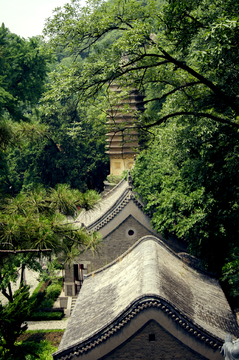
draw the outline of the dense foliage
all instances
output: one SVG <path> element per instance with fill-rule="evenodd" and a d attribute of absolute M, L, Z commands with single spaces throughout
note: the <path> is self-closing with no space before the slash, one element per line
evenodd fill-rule
<path fill-rule="evenodd" d="M 49 187 L 53 187 L 60 183 L 67 183 L 72 187 L 85 191 L 89 189 L 103 190 L 103 182 L 108 172 L 108 159 L 105 153 L 105 117 L 100 114 L 100 105 L 93 104 L 82 107 L 75 96 L 58 101 L 50 102 L 46 96 L 44 100 L 39 98 L 42 92 L 43 84 L 37 91 L 39 104 L 34 108 L 33 104 L 24 110 L 28 121 L 17 123 L 10 120 L 9 113 L 4 124 L 8 127 L 10 139 L 4 132 L 1 146 L 10 142 L 10 146 L 4 148 L 4 152 L 0 152 L 0 172 L 1 190 L 14 196 L 22 190 L 31 190 L 39 184 Z M 57 52 L 51 58 L 52 63 L 47 66 L 58 73 L 62 73 L 62 69 L 71 67 L 72 59 L 66 52 L 61 53 Z M 40 50 L 46 54 L 49 52 L 49 46 L 43 42 Z M 43 86 L 54 87 L 54 82 L 49 81 Z M 36 73 L 39 70 L 32 65 Z M 22 43 L 26 42 L 19 38 Z M 15 68 L 14 74 L 18 72 Z M 25 101 L 28 104 L 27 97 Z"/>
<path fill-rule="evenodd" d="M 0 230 L 1 245 L 0 270 L 0 286 L 3 293 L 11 302 L 12 300 L 11 290 L 7 294 L 7 288 L 10 280 L 15 280 L 17 276 L 17 265 L 23 264 L 30 267 L 34 266 L 34 260 L 38 257 L 40 252 L 52 252 L 56 254 L 64 253 L 66 258 L 73 252 L 77 256 L 86 248 L 95 248 L 100 240 L 99 236 L 87 234 L 83 228 L 76 228 L 72 222 L 68 222 L 65 218 L 66 215 L 74 217 L 77 213 L 77 207 L 89 209 L 93 207 L 99 198 L 98 194 L 92 190 L 83 194 L 76 190 L 71 190 L 67 185 L 60 185 L 55 189 L 51 189 L 47 192 L 44 188 L 38 188 L 31 192 L 21 193 L 14 198 L 7 198 L 2 201 L 1 206 L 0 221 L 1 225 Z M 28 254 L 20 259 L 22 254 Z"/>
<path fill-rule="evenodd" d="M 0 302 L 0 320 L 1 318 L 0 327 L 0 348 L 2 348 L 3 354 L 5 359 L 10 358 L 9 356 L 13 356 L 17 354 L 17 350 L 14 344 L 17 339 L 27 328 L 26 318 L 30 315 L 32 311 L 34 306 L 33 302 L 29 301 L 29 286 L 22 286 L 19 290 L 15 292 L 14 297 L 14 301 L 7 304 L 8 305 L 2 306 Z M 1 350 L 0 355 L 1 357 Z"/>
<path fill-rule="evenodd" d="M 21 190 L 31 190 L 39 184 L 49 187 L 54 187 L 60 183 L 67 183 L 73 188 L 80 189 L 82 192 L 88 189 L 103 190 L 103 182 L 107 175 L 108 169 L 108 159 L 105 153 L 105 138 L 103 129 L 87 121 L 88 117 L 84 111 L 81 129 L 77 128 L 77 137 L 73 132 L 75 127 L 73 122 L 78 116 L 78 109 L 72 114 L 67 106 L 58 106 L 55 110 L 46 115 L 46 109 L 42 110 L 42 114 L 40 120 L 42 124 L 46 124 L 48 130 L 45 137 L 34 141 L 27 141 L 18 148 L 10 149 L 3 155 L 2 162 L 4 171 L 0 172 L 0 178 L 3 191 L 10 194 L 14 195 L 18 194 Z"/>
<path fill-rule="evenodd" d="M 45 31 L 51 38 L 51 42 L 53 46 L 61 47 L 74 54 L 76 59 L 69 70 L 57 75 L 53 74 L 55 85 L 49 93 L 52 100 L 76 94 L 81 101 L 85 101 L 90 97 L 94 97 L 111 83 L 116 81 L 121 86 L 125 88 L 135 86 L 147 95 L 147 89 L 149 85 L 154 86 L 153 96 L 147 98 L 145 104 L 152 102 L 161 103 L 166 100 L 167 106 L 164 113 L 159 113 L 152 118 L 150 113 L 146 112 L 144 117 L 138 125 L 144 127 L 159 124 L 172 117 L 180 115 L 191 116 L 196 120 L 202 116 L 223 123 L 230 124 L 238 128 L 236 120 L 239 109 L 237 96 L 238 90 L 238 24 L 237 20 L 238 12 L 238 4 L 234 0 L 211 2 L 207 0 L 202 2 L 194 1 L 186 2 L 177 0 L 163 3 L 154 0 L 145 2 L 131 0 L 122 2 L 118 0 L 110 2 L 89 1 L 89 6 L 82 9 L 77 1 L 56 12 L 55 17 L 49 20 Z M 90 53 L 84 62 L 78 61 L 78 57 L 87 51 Z M 105 41 L 104 46 L 100 46 L 102 40 L 107 36 L 114 36 L 114 41 Z"/>
<path fill-rule="evenodd" d="M 48 69 L 48 64 L 51 58 L 48 52 L 44 50 L 40 43 L 39 39 L 33 38 L 29 40 L 25 40 L 12 33 L 3 24 L 0 28 L 0 47 L 1 51 L 0 64 L 0 148 L 5 150 L 10 141 L 12 144 L 21 138 L 23 133 L 33 132 L 32 126 L 20 122 L 22 121 L 28 121 L 30 116 L 34 111 L 35 107 L 43 91 Z M 19 122 L 18 126 L 15 121 Z"/>
<path fill-rule="evenodd" d="M 196 126 L 193 122 L 181 123 L 173 121 L 157 130 L 155 142 L 144 152 L 139 155 L 132 173 L 136 190 L 147 204 L 145 210 L 152 214 L 152 225 L 166 237 L 172 234 L 188 242 L 188 246 L 191 253 L 201 258 L 208 269 L 221 273 L 222 267 L 225 263 L 225 257 L 229 255 L 238 243 L 238 223 L 239 219 L 238 204 L 239 199 L 238 180 L 239 165 L 237 159 L 239 154 L 238 139 L 229 127 L 213 123 L 209 120 L 201 119 Z"/>

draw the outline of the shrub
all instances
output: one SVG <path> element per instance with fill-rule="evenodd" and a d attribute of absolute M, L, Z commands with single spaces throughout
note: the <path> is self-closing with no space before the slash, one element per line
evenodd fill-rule
<path fill-rule="evenodd" d="M 44 312 L 40 311 L 38 312 L 34 312 L 29 320 L 34 321 L 52 320 L 61 320 L 64 314 L 62 313 L 64 312 Z"/>
<path fill-rule="evenodd" d="M 43 300 L 45 295 L 46 289 L 49 283 L 49 281 L 47 282 L 41 281 L 35 289 L 30 297 L 30 300 L 33 302 L 35 302 L 35 304 L 37 307 L 42 300 Z"/>
<path fill-rule="evenodd" d="M 57 350 L 57 347 L 51 345 L 51 343 L 46 340 L 42 340 L 41 342 L 28 341 L 24 341 L 18 342 L 18 345 L 14 354 L 13 353 L 10 359 L 8 356 L 8 359 L 21 360 L 33 360 L 37 359 L 42 360 L 52 360 L 52 358 L 51 354 Z M 2 359 L 0 356 L 0 360 Z"/>
<path fill-rule="evenodd" d="M 62 289 L 62 286 L 59 284 L 53 284 L 47 287 L 47 298 L 50 299 L 56 300 L 60 294 Z"/>
<path fill-rule="evenodd" d="M 4 355 L 6 359 L 15 358 L 9 355 L 15 353 L 15 342 L 18 337 L 27 329 L 27 325 L 25 321 L 28 316 L 29 318 L 34 306 L 34 302 L 29 301 L 29 286 L 23 285 L 20 289 L 15 292 L 13 296 L 13 302 L 9 302 L 6 305 L 2 306 L 0 301 L 0 350 Z"/>
<path fill-rule="evenodd" d="M 52 299 L 44 299 L 40 304 L 38 308 L 52 308 L 53 304 L 54 304 L 54 300 Z"/>

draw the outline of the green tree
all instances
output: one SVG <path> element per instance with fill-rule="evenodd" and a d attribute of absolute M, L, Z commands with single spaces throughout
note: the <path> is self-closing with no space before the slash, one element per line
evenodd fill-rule
<path fill-rule="evenodd" d="M 229 286 L 229 292 L 231 296 L 238 299 L 239 293 L 239 258 L 238 254 L 239 252 L 239 248 L 237 247 L 231 247 L 231 251 L 229 252 L 229 256 L 231 256 L 226 259 L 226 262 L 222 269 L 222 281 L 227 282 Z"/>
<path fill-rule="evenodd" d="M 3 24 L 0 28 L 0 49 L 1 53 L 0 62 L 0 144 L 1 148 L 5 149 L 10 140 L 15 141 L 19 138 L 20 134 L 24 129 L 19 126 L 15 129 L 15 121 L 19 122 L 28 120 L 33 111 L 33 108 L 37 103 L 43 91 L 48 68 L 48 64 L 51 58 L 44 47 L 40 45 L 39 39 L 33 38 L 26 40 L 12 33 Z"/>
<path fill-rule="evenodd" d="M 66 185 L 61 184 L 55 188 L 47 191 L 43 188 L 39 187 L 31 192 L 21 193 L 14 198 L 7 198 L 3 199 L 1 204 L 0 223 L 0 288 L 7 299 L 11 302 L 13 301 L 13 296 L 11 288 L 11 281 L 16 281 L 17 273 L 16 271 L 20 264 L 23 271 L 26 266 L 37 268 L 37 259 L 42 252 L 48 254 L 52 253 L 56 255 L 63 253 L 65 249 L 74 248 L 77 256 L 86 249 L 95 249 L 101 240 L 99 234 L 94 238 L 83 229 L 76 226 L 73 221 L 67 221 L 66 216 L 70 216 L 74 218 L 78 213 L 78 207 L 88 209 L 93 208 L 95 204 L 99 199 L 99 195 L 93 191 L 89 191 L 87 195 L 81 193 L 77 190 L 72 190 Z M 20 256 L 20 254 L 25 254 L 24 261 Z M 88 195 L 89 201 L 85 201 Z"/>
<path fill-rule="evenodd" d="M 9 171 L 8 154 L 9 148 L 18 145 L 20 148 L 26 141 L 38 139 L 42 139 L 47 134 L 46 125 L 36 122 L 38 101 L 43 91 L 48 69 L 48 64 L 52 60 L 44 45 L 38 38 L 34 38 L 26 40 L 12 33 L 2 24 L 0 28 L 0 130 L 0 169 L 1 187 L 0 191 L 8 189 L 11 194 L 14 194 Z M 35 114 L 35 119 L 32 115 Z"/>
<path fill-rule="evenodd" d="M 15 198 L 6 197 L 1 199 L 0 226 L 0 288 L 3 295 L 8 299 L 8 304 L 4 306 L 0 305 L 0 344 L 3 348 L 3 352 L 6 359 L 10 356 L 14 356 L 17 350 L 15 344 L 17 337 L 27 329 L 26 318 L 34 308 L 34 304 L 29 297 L 29 287 L 23 285 L 23 275 L 25 268 L 40 271 L 39 256 L 44 255 L 62 256 L 66 253 L 71 253 L 77 256 L 87 249 L 95 250 L 101 240 L 100 234 L 88 234 L 85 229 L 76 225 L 73 220 L 78 213 L 78 208 L 92 209 L 99 199 L 99 195 L 92 190 L 84 194 L 81 193 L 77 190 L 72 190 L 66 185 L 61 184 L 54 189 L 49 189 L 46 191 L 43 187 L 39 187 L 31 192 L 23 193 L 18 194 Z M 11 284 L 17 280 L 20 271 L 20 288 L 13 295 Z M 70 259 L 66 258 L 62 261 L 67 261 Z M 31 351 L 26 349 L 26 354 Z M 66 218 L 66 216 L 73 218 L 72 219 Z"/>
<path fill-rule="evenodd" d="M 70 70 L 59 75 L 53 72 L 54 87 L 49 90 L 47 97 L 52 100 L 75 94 L 81 102 L 96 98 L 102 91 L 106 96 L 110 84 L 118 84 L 122 90 L 122 97 L 135 86 L 145 97 L 144 102 L 145 112 L 141 115 L 136 113 L 138 119 L 134 126 L 151 132 L 157 142 L 138 158 L 134 171 L 134 180 L 137 190 L 147 202 L 146 210 L 153 216 L 152 221 L 155 228 L 166 235 L 173 234 L 188 241 L 190 251 L 200 257 L 208 268 L 216 271 L 221 274 L 223 265 L 233 260 L 233 251 L 238 245 L 238 131 L 239 127 L 238 74 L 239 5 L 236 0 L 216 1 L 186 1 L 173 0 L 157 1 L 115 0 L 106 2 L 102 1 L 89 1 L 87 6 L 82 9 L 78 1 L 57 10 L 53 18 L 49 19 L 45 30 L 53 47 L 63 48 L 77 57 Z M 100 46 L 101 41 L 114 34 L 114 41 L 107 41 L 104 47 Z M 83 63 L 76 60 L 87 51 L 88 55 Z M 118 131 L 119 127 L 115 126 L 113 130 Z"/>
<path fill-rule="evenodd" d="M 17 291 L 16 291 L 13 297 L 13 302 L 9 302 L 6 306 L 2 306 L 0 302 L 0 346 L 2 347 L 2 351 L 4 355 L 4 359 L 8 359 L 13 356 L 14 357 L 17 355 L 18 351 L 17 347 L 15 343 L 17 339 L 22 333 L 26 331 L 27 327 L 26 318 L 30 315 L 33 310 L 34 306 L 34 302 L 29 301 L 29 286 L 24 285 Z"/>
<path fill-rule="evenodd" d="M 45 137 L 34 141 L 27 141 L 19 148 L 10 148 L 4 153 L 5 167 L 3 166 L 4 171 L 0 172 L 1 185 L 4 192 L 15 195 L 23 189 L 25 190 L 30 189 L 40 183 L 49 187 L 54 187 L 59 183 L 68 183 L 72 188 L 76 188 L 85 191 L 89 189 L 103 190 L 103 184 L 108 172 L 108 158 L 105 152 L 105 131 L 104 126 L 100 122 L 93 124 L 92 116 L 99 114 L 94 111 L 93 114 L 83 109 L 75 109 L 73 101 L 68 101 L 65 105 L 55 104 L 53 109 L 45 104 L 41 111 L 40 120 L 43 126 L 45 123 L 48 129 Z M 80 122 L 80 126 L 76 123 Z"/>
<path fill-rule="evenodd" d="M 89 188 L 99 190 L 103 190 L 103 182 L 108 172 L 108 158 L 105 153 L 105 116 L 101 114 L 102 102 L 100 99 L 96 102 L 82 106 L 75 95 L 69 97 L 66 96 L 59 101 L 49 101 L 46 96 L 45 101 L 40 101 L 40 106 L 37 107 L 37 119 L 35 113 L 30 117 L 34 120 L 32 124 L 24 124 L 24 133 L 19 128 L 17 134 L 28 133 L 28 137 L 19 143 L 17 147 L 8 147 L 1 155 L 0 178 L 2 190 L 14 196 L 22 190 L 30 189 L 40 183 L 46 186 L 55 187 L 59 182 L 70 184 L 71 187 L 85 191 Z M 50 68 L 59 74 L 70 68 L 74 58 L 70 56 L 67 52 L 60 52 L 56 48 L 56 60 L 51 63 Z M 50 81 L 49 86 L 54 87 L 54 83 Z M 36 135 L 36 123 L 39 130 Z M 47 44 L 43 44 L 46 49 Z"/>
<path fill-rule="evenodd" d="M 159 128 L 155 134 L 155 141 L 147 150 L 138 156 L 132 174 L 136 190 L 147 204 L 145 210 L 151 214 L 153 227 L 165 236 L 175 236 L 187 242 L 189 251 L 201 259 L 205 267 L 221 276 L 223 267 L 224 277 L 238 288 L 238 282 L 235 277 L 225 276 L 229 266 L 230 258 L 238 246 L 238 225 L 239 217 L 238 206 L 239 202 L 238 179 L 238 134 L 236 137 L 233 128 L 201 118 L 196 124 L 192 121 L 179 123 L 176 119 Z M 237 263 L 234 256 L 234 271 Z"/>
<path fill-rule="evenodd" d="M 155 1 L 138 1 L 134 0 L 124 1 L 115 0 L 111 2 L 97 1 L 89 1 L 88 6 L 82 9 L 76 0 L 62 9 L 58 9 L 53 19 L 49 19 L 45 31 L 50 38 L 52 46 L 63 47 L 77 58 L 69 70 L 59 74 L 53 73 L 54 85 L 48 95 L 53 99 L 57 99 L 75 94 L 81 102 L 93 97 L 114 82 L 127 89 L 136 87 L 147 96 L 147 90 L 150 85 L 155 84 L 155 93 L 145 99 L 145 105 L 153 102 L 163 104 L 163 111 L 152 118 L 150 112 L 146 112 L 137 125 L 146 129 L 178 116 L 191 117 L 196 121 L 200 118 L 206 118 L 238 128 L 237 118 L 239 110 L 237 94 L 238 94 L 238 3 L 233 0 L 211 2 L 207 1 L 199 2 L 195 0 L 190 2 L 175 0 L 162 3 Z M 106 35 L 118 33 L 113 42 L 107 42 L 103 48 L 99 43 Z M 84 62 L 78 61 L 78 57 L 86 51 L 90 51 Z"/>

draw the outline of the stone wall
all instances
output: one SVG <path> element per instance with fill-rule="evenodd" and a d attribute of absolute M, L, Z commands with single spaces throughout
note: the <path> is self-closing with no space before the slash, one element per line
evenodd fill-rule
<path fill-rule="evenodd" d="M 82 255 L 79 262 L 90 261 L 91 263 L 87 265 L 88 273 L 96 270 L 108 264 L 124 253 L 130 247 L 138 240 L 142 237 L 148 235 L 153 235 L 150 231 L 139 223 L 133 216 L 130 216 L 124 221 L 114 230 L 106 237 L 103 240 L 99 248 L 99 254 L 95 254 L 93 258 L 91 251 L 87 251 L 86 253 Z"/>
<path fill-rule="evenodd" d="M 196 353 L 187 347 L 176 339 L 159 325 L 154 321 L 152 320 L 144 326 L 143 329 L 139 330 L 133 337 L 117 349 L 100 359 L 109 360 L 124 360 L 128 359 L 155 360 L 170 360 L 174 359 L 183 360 L 206 360 L 206 358 Z"/>
<path fill-rule="evenodd" d="M 65 281 L 66 283 L 70 282 L 68 283 L 74 282 L 74 269 L 72 265 L 65 265 Z"/>

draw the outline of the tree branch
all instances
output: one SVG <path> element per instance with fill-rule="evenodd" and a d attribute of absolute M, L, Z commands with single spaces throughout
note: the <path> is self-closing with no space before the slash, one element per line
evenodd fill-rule
<path fill-rule="evenodd" d="M 83 245 L 83 243 L 76 240 L 72 238 L 68 235 L 64 234 L 58 234 L 65 237 L 66 237 L 72 241 L 77 243 L 81 245 Z"/>
<path fill-rule="evenodd" d="M 143 101 L 144 102 L 138 103 L 140 104 L 144 104 L 154 101 L 158 101 L 156 100 L 160 101 L 163 100 L 163 99 L 179 90 L 183 89 L 183 88 L 192 86 L 202 83 L 199 81 L 195 82 L 191 82 L 180 86 L 167 93 L 163 95 L 159 98 L 155 98 Z"/>
<path fill-rule="evenodd" d="M 209 80 L 191 68 L 183 62 L 175 59 L 165 51 L 165 50 L 158 47 L 160 51 L 164 54 L 165 58 L 170 62 L 174 64 L 179 68 L 183 69 L 184 70 L 188 73 L 192 75 L 214 92 L 220 99 L 238 113 L 239 113 L 239 107 L 232 98 L 228 96 L 216 86 Z M 153 43 L 157 46 L 155 42 Z"/>
<path fill-rule="evenodd" d="M 37 252 L 39 253 L 44 252 L 50 252 L 53 250 L 51 249 L 25 249 L 23 250 L 0 250 L 0 255 L 1 253 L 4 254 L 16 254 L 20 253 Z"/>
<path fill-rule="evenodd" d="M 216 121 L 221 123 L 229 125 L 238 129 L 239 129 L 239 124 L 231 121 L 227 119 L 216 116 L 208 113 L 191 112 L 187 112 L 181 111 L 183 112 L 177 112 L 170 114 L 167 115 L 163 117 L 159 120 L 153 123 L 147 125 L 141 126 L 139 126 L 143 129 L 149 128 L 154 126 L 159 125 L 163 123 L 168 120 L 168 119 L 173 117 L 185 115 L 188 116 L 205 117 Z"/>
<path fill-rule="evenodd" d="M 9 302 L 12 302 L 13 300 L 11 296 L 7 294 L 7 293 L 5 289 L 2 289 L 2 294 L 7 298 Z"/>
<path fill-rule="evenodd" d="M 165 59 L 165 57 L 161 55 L 157 54 L 143 53 L 145 54 L 143 54 L 137 58 L 131 61 L 126 63 L 126 64 L 122 66 L 122 68 L 127 67 L 145 58 L 146 57 L 148 57 L 153 58 L 151 57 L 161 58 Z M 156 63 L 158 64 L 162 65 L 161 64 L 167 63 L 170 61 L 164 61 L 160 63 Z"/>

